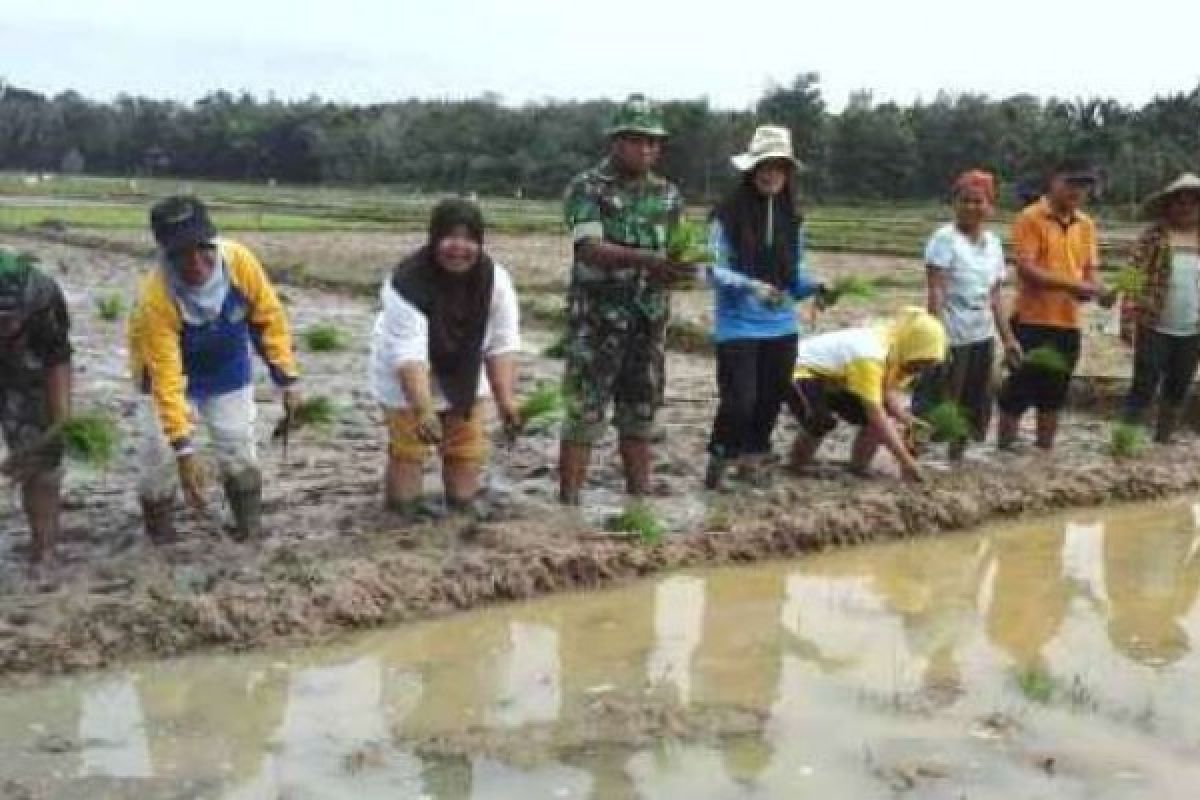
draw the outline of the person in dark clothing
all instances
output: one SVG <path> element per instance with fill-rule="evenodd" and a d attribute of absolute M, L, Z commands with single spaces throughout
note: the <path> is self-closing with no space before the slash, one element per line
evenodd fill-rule
<path fill-rule="evenodd" d="M 63 293 L 57 283 L 27 258 L 0 247 L 0 425 L 9 454 L 0 466 L 0 471 L 20 487 L 22 503 L 31 531 L 30 561 L 37 566 L 51 559 L 59 532 L 63 445 L 58 430 L 70 414 L 72 348 L 69 341 L 70 321 Z"/>

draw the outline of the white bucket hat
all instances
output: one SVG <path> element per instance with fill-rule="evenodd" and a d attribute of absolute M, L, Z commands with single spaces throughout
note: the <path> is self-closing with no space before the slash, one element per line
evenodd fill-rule
<path fill-rule="evenodd" d="M 1183 173 L 1174 181 L 1166 187 L 1150 195 L 1144 202 L 1141 209 L 1142 217 L 1151 218 L 1160 216 L 1169 198 L 1177 193 L 1186 192 L 1200 194 L 1200 178 L 1191 173 Z"/>
<path fill-rule="evenodd" d="M 731 160 L 736 169 L 743 172 L 751 171 L 760 163 L 767 160 L 780 159 L 790 161 L 794 167 L 799 168 L 803 166 L 794 156 L 791 134 L 786 127 L 766 125 L 756 129 L 746 152 L 733 156 Z"/>

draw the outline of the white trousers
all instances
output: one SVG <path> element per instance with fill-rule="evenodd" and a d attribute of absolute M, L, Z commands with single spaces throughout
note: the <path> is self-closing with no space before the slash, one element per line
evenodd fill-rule
<path fill-rule="evenodd" d="M 193 406 L 195 414 L 211 441 L 218 470 L 222 476 L 233 475 L 258 464 L 255 430 L 257 410 L 253 385 L 209 398 Z M 173 496 L 178 486 L 175 452 L 163 433 L 152 398 L 147 395 L 140 395 L 137 411 L 137 424 L 140 440 L 139 452 L 140 466 L 139 493 L 144 498 L 159 499 Z"/>

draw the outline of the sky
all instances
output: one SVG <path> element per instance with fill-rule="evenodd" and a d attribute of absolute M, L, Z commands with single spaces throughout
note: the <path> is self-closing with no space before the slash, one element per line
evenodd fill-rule
<path fill-rule="evenodd" d="M 1157 94 L 1193 89 L 1200 81 L 1195 32 L 1200 29 L 1200 2 L 1137 1 L 1013 0 L 973 4 L 964 0 L 856 0 L 656 3 L 649 0 L 550 0 L 349 0 L 314 2 L 307 0 L 36 0 L 0 0 L 0 75 L 12 84 L 50 94 L 70 88 L 103 101 L 120 92 L 189 101 L 218 88 L 293 99 L 315 94 L 339 101 L 378 102 L 415 97 L 463 98 L 493 91 L 512 104 L 548 99 L 619 98 L 637 90 L 658 98 L 708 98 L 716 108 L 748 109 L 771 83 L 787 83 L 799 72 L 818 71 L 826 100 L 835 111 L 855 89 L 871 89 L 876 100 L 931 100 L 939 90 L 1066 97 L 1104 96 L 1139 105 Z"/>

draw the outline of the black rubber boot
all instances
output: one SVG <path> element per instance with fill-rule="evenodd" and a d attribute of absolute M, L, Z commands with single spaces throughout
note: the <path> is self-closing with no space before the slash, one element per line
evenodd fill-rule
<path fill-rule="evenodd" d="M 1155 437 L 1155 442 L 1159 444 L 1170 444 L 1178 424 L 1180 413 L 1178 408 L 1160 405 L 1156 422 Z"/>
<path fill-rule="evenodd" d="M 174 497 L 158 498 L 140 497 L 139 499 L 146 533 L 151 542 L 157 545 L 170 544 L 178 541 L 179 537 L 174 520 Z"/>
<path fill-rule="evenodd" d="M 225 477 L 224 488 L 234 519 L 234 527 L 233 538 L 238 541 L 256 540 L 262 537 L 261 519 L 262 475 L 257 468 L 249 467 L 239 473 Z"/>

